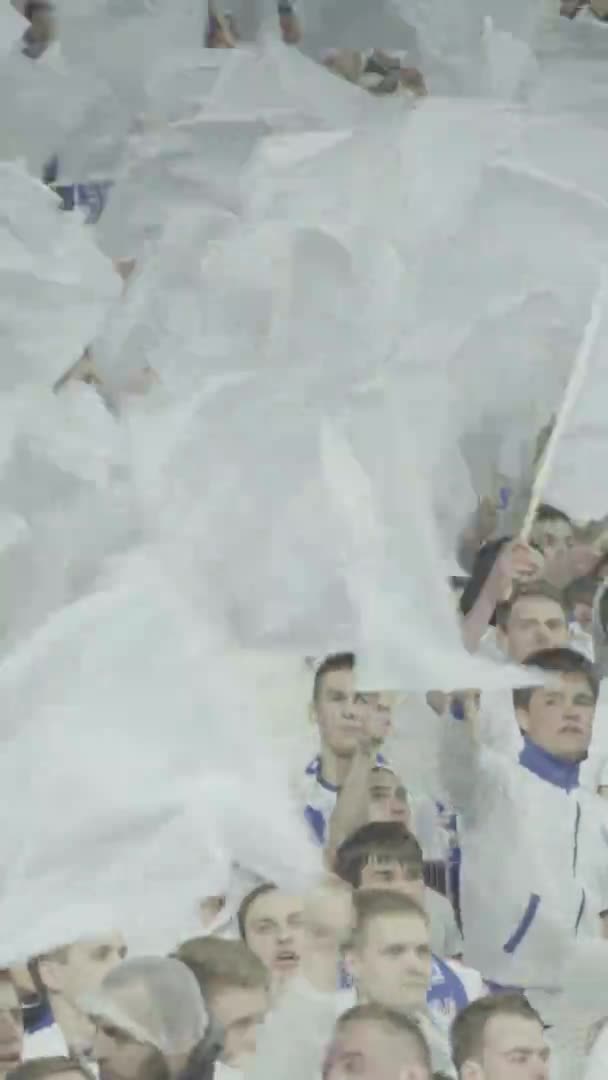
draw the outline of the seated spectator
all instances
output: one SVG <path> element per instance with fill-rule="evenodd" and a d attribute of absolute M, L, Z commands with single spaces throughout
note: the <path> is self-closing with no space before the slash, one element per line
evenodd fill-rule
<path fill-rule="evenodd" d="M 220 1061 L 224 1064 L 239 1069 L 255 1054 L 258 1028 L 263 1022 L 269 1007 L 269 974 L 261 960 L 242 942 L 208 938 L 194 938 L 181 945 L 175 957 L 188 967 L 196 978 L 213 1021 L 221 1032 L 223 1045 Z"/>
<path fill-rule="evenodd" d="M 273 995 L 277 995 L 298 970 L 302 954 L 303 924 L 303 902 L 301 898 L 281 891 L 272 884 L 262 884 L 247 895 L 241 905 L 238 915 L 238 924 L 242 940 L 262 962 L 270 977 Z"/>
<path fill-rule="evenodd" d="M 451 904 L 446 898 L 424 884 L 422 851 L 415 837 L 401 824 L 396 822 L 372 823 L 356 831 L 338 850 L 335 861 L 335 873 L 355 889 L 377 889 L 398 891 L 416 900 L 427 913 L 430 920 L 432 953 L 441 958 L 461 957 L 463 950 L 463 943 Z"/>
<path fill-rule="evenodd" d="M 353 1007 L 338 1020 L 323 1069 L 323 1080 L 346 1080 L 354 1074 L 362 1080 L 431 1080 L 431 1057 L 429 1048 L 416 1021 L 402 1013 L 375 1005 L 368 1004 Z"/>
<path fill-rule="evenodd" d="M 539 1015 L 522 994 L 510 993 L 493 997 L 487 997 L 473 1003 L 460 1013 L 452 1025 L 451 1042 L 453 1059 L 460 1080 L 517 1080 L 524 1076 L 534 1080 L 550 1080 L 550 1051 L 545 1038 L 543 1023 Z"/>
<path fill-rule="evenodd" d="M 99 989 L 86 1000 L 95 1025 L 94 1055 L 99 1067 L 100 1080 L 137 1080 L 144 1075 L 147 1080 L 175 1080 L 179 1077 L 196 1077 L 200 1080 L 211 1080 L 214 1065 L 220 1046 L 212 1029 L 199 987 L 193 975 L 183 964 L 173 959 L 143 958 L 126 961 L 107 975 Z"/>
<path fill-rule="evenodd" d="M 95 990 L 105 978 L 126 956 L 126 947 L 122 938 L 117 935 L 92 941 L 81 941 L 52 951 L 37 958 L 32 964 L 32 972 L 41 994 L 49 1000 L 52 1023 L 25 1037 L 25 1060 L 58 1055 L 88 1056 L 91 1052 L 94 1028 L 82 1005 L 83 996 Z"/>
<path fill-rule="evenodd" d="M 90 1080 L 90 1074 L 80 1062 L 71 1058 L 58 1056 L 54 1057 L 40 1058 L 23 1064 L 9 1074 L 7 1080 Z"/>
<path fill-rule="evenodd" d="M 4 1080 L 7 1074 L 21 1064 L 23 1057 L 24 1034 L 22 1012 L 16 988 L 9 972 L 3 969 L 0 973 L 0 1080 Z"/>

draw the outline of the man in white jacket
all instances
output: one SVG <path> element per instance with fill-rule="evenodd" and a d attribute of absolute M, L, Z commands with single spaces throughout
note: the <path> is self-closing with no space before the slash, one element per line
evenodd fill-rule
<path fill-rule="evenodd" d="M 531 656 L 526 663 L 551 675 L 551 685 L 514 692 L 514 705 L 525 743 L 517 762 L 480 744 L 474 715 L 448 721 L 442 743 L 442 771 L 454 805 L 460 814 L 463 853 L 461 903 L 468 958 L 490 982 L 504 988 L 521 988 L 551 995 L 561 989 L 561 968 L 565 949 L 580 948 L 584 940 L 603 937 L 602 917 L 608 910 L 608 817 L 603 800 L 579 787 L 579 772 L 589 747 L 599 686 L 593 666 L 581 655 L 568 649 L 553 649 Z"/>

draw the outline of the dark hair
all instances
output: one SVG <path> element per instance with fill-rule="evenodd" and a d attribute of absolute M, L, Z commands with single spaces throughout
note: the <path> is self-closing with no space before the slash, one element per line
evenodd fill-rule
<path fill-rule="evenodd" d="M 246 942 L 246 922 L 249 911 L 251 907 L 259 897 L 278 889 L 274 883 L 262 883 L 256 887 L 246 895 L 242 901 L 237 914 L 237 921 L 240 935 L 242 940 Z"/>
<path fill-rule="evenodd" d="M 354 946 L 361 944 L 369 924 L 373 919 L 385 916 L 402 915 L 419 917 L 426 925 L 430 926 L 428 915 L 422 907 L 413 899 L 403 893 L 391 890 L 368 889 L 357 891 L 353 897 L 355 916 L 355 924 L 352 937 L 352 942 Z"/>
<path fill-rule="evenodd" d="M 553 648 L 534 653 L 523 662 L 524 666 L 538 668 L 543 671 L 567 675 L 583 675 L 587 680 L 596 702 L 599 695 L 599 676 L 593 663 L 580 653 L 570 648 Z M 527 687 L 513 690 L 513 703 L 515 709 L 528 709 L 532 695 L 538 687 Z"/>
<path fill-rule="evenodd" d="M 314 679 L 313 692 L 313 703 L 319 700 L 322 684 L 325 676 L 332 672 L 346 670 L 354 670 L 355 664 L 355 655 L 351 652 L 332 654 L 326 657 L 316 670 Z"/>
<path fill-rule="evenodd" d="M 423 1063 L 430 1071 L 431 1067 L 431 1056 L 428 1044 L 415 1018 L 373 1003 L 355 1006 L 350 1009 L 339 1018 L 336 1024 L 336 1030 L 361 1022 L 373 1022 L 383 1026 L 394 1034 L 409 1037 L 415 1042 L 416 1048 Z"/>
<path fill-rule="evenodd" d="M 80 1062 L 72 1058 L 57 1056 L 52 1056 L 26 1061 L 8 1073 L 6 1080 L 43 1080 L 67 1072 L 80 1072 L 82 1076 L 88 1077 L 87 1073 Z"/>
<path fill-rule="evenodd" d="M 191 939 L 180 945 L 174 957 L 183 963 L 195 976 L 205 1000 L 224 989 L 237 987 L 243 989 L 268 989 L 268 974 L 263 964 L 243 941 L 235 941 L 208 936 Z"/>
<path fill-rule="evenodd" d="M 522 993 L 513 992 L 493 996 L 489 995 L 479 998 L 460 1011 L 452 1024 L 450 1038 L 453 1061 L 459 1074 L 467 1060 L 479 1061 L 483 1052 L 483 1044 L 486 1025 L 496 1016 L 512 1016 L 535 1022 L 544 1027 L 541 1018 Z"/>
<path fill-rule="evenodd" d="M 462 594 L 459 605 L 461 613 L 466 616 L 473 608 L 489 576 L 500 553 L 505 545 L 511 542 L 512 537 L 504 537 L 484 544 L 477 552 L 473 566 L 471 576 Z M 493 615 L 490 624 L 495 625 L 495 619 Z"/>
<path fill-rule="evenodd" d="M 498 604 L 496 610 L 496 624 L 503 632 L 507 630 L 510 617 L 515 605 L 519 600 L 541 598 L 550 600 L 559 605 L 566 617 L 568 613 L 563 593 L 559 590 L 545 581 L 541 580 L 517 586 L 513 591 L 509 599 Z"/>
<path fill-rule="evenodd" d="M 549 504 L 541 504 L 537 510 L 534 519 L 534 524 L 555 520 L 561 520 L 572 526 L 572 522 L 569 516 L 563 511 Z"/>
<path fill-rule="evenodd" d="M 372 858 L 395 861 L 403 865 L 419 868 L 421 878 L 423 874 L 423 857 L 422 850 L 415 836 L 401 822 L 391 821 L 389 822 L 371 822 L 359 828 L 353 833 L 339 846 L 335 856 L 334 871 L 341 879 L 356 889 L 360 887 L 363 869 Z"/>

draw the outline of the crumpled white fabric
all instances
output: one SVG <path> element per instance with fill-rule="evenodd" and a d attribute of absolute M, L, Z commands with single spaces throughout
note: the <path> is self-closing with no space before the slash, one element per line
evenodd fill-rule
<path fill-rule="evenodd" d="M 61 213 L 59 198 L 17 164 L 0 164 L 0 344 L 3 360 L 0 376 L 0 391 L 5 392 L 28 380 L 38 381 L 49 386 L 78 359 L 99 330 L 111 303 L 120 295 L 120 281 L 111 264 L 97 249 L 93 235 L 75 215 Z"/>

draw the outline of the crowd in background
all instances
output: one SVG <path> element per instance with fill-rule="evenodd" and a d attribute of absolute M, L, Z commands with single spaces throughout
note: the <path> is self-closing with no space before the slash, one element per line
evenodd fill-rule
<path fill-rule="evenodd" d="M 548 1080 L 571 1075 L 570 1051 L 579 1063 L 579 1075 L 596 1080 L 594 1053 L 605 1044 L 608 1009 L 591 1010 L 562 1038 L 578 1007 L 569 1001 L 564 969 L 608 940 L 608 719 L 600 680 L 607 628 L 608 522 L 600 505 L 596 522 L 575 523 L 557 507 L 540 505 L 529 541 L 499 534 L 500 503 L 489 494 L 460 540 L 461 575 L 451 582 L 467 647 L 500 662 L 511 661 L 548 674 L 548 685 L 482 695 L 472 687 L 445 694 L 431 690 L 412 706 L 426 723 L 440 725 L 441 788 L 426 791 L 418 782 L 416 757 L 396 766 L 391 751 L 393 715 L 408 716 L 395 694 L 367 693 L 358 683 L 356 655 L 341 652 L 311 662 L 310 713 L 318 735 L 317 753 L 293 779 L 293 795 L 314 845 L 322 852 L 325 877 L 309 895 L 292 894 L 236 865 L 231 895 L 196 897 L 198 929 L 165 957 L 131 958 L 118 926 L 113 937 L 67 943 L 0 975 L 0 1073 L 9 1080 L 47 1080 L 78 1075 L 109 1080 L 175 1080 L 238 1077 L 280 1080 L 440 1080 Z M 371 44 L 368 54 L 333 47 L 322 60 L 333 73 L 378 95 L 399 91 L 425 95 L 424 73 Z M 253 0 L 240 11 L 210 0 L 205 40 L 207 48 L 234 48 L 255 33 Z M 23 7 L 29 23 L 22 52 L 35 61 L 51 45 L 56 31 L 52 3 L 32 0 Z M 86 183 L 62 187 L 58 161 L 52 161 L 44 178 L 61 193 L 66 210 L 87 201 Z M 281 0 L 276 12 L 284 43 L 297 46 L 302 34 L 297 8 Z M 606 0 L 562 0 L 563 16 L 608 19 Z M 57 384 L 58 393 L 72 377 L 100 385 L 89 353 Z M 91 221 L 103 210 L 103 195 L 91 210 Z"/>

